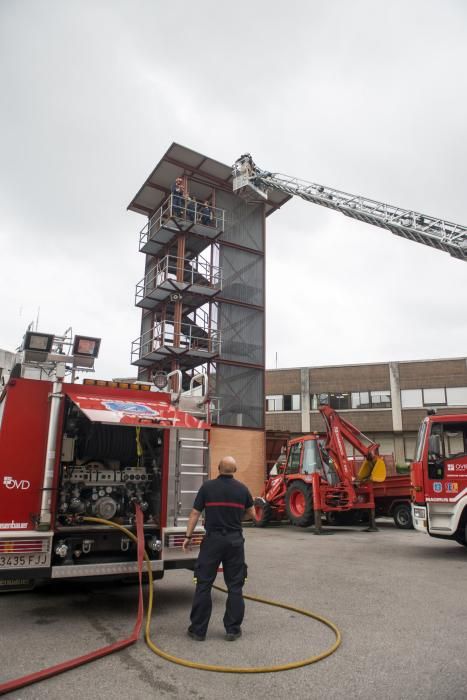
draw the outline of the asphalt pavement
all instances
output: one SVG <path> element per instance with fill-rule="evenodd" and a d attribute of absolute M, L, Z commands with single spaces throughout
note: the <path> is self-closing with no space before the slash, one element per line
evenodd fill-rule
<path fill-rule="evenodd" d="M 257 700 L 269 698 L 345 700 L 356 698 L 367 700 L 464 700 L 467 696 L 466 632 L 467 628 L 467 549 L 454 543 L 435 540 L 418 532 L 397 530 L 390 521 L 384 521 L 376 534 L 353 528 L 335 528 L 318 537 L 309 529 L 297 529 L 287 525 L 245 530 L 249 570 L 245 592 L 309 608 L 338 624 L 344 641 L 335 654 L 314 665 L 278 674 L 234 675 L 192 670 L 166 662 L 152 653 L 142 641 L 111 656 L 5 696 L 14 699 L 145 700 L 149 698 L 196 700 L 225 700 L 249 697 Z M 27 593 L 11 593 L 0 596 L 0 682 L 22 675 L 90 651 L 127 635 L 133 626 L 138 591 L 134 585 L 82 585 L 62 583 Z M 206 642 L 192 642 L 186 634 L 193 587 L 191 571 L 172 571 L 155 586 L 156 611 L 152 623 L 152 637 L 164 649 L 185 658 L 210 663 L 247 666 L 281 664 L 316 653 L 332 644 L 333 633 L 318 623 L 291 612 L 248 602 L 242 638 L 234 643 L 224 642 L 222 620 L 225 596 L 215 591 L 213 614 Z"/>

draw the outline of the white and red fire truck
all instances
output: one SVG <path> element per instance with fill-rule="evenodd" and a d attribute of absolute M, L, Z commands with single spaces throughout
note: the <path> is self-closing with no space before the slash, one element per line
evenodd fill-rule
<path fill-rule="evenodd" d="M 458 415 L 428 415 L 421 424 L 417 441 L 415 459 L 411 466 L 412 495 L 413 501 L 412 508 L 414 525 L 417 530 L 425 532 L 434 537 L 454 540 L 467 547 L 467 414 Z"/>
<path fill-rule="evenodd" d="M 209 422 L 205 397 L 198 395 L 184 396 L 178 391 L 158 391 L 148 384 L 92 380 L 79 384 L 65 381 L 65 375 L 82 366 L 90 368 L 98 339 L 76 338 L 72 355 L 64 354 L 62 340 L 44 334 L 28 332 L 20 359 L 0 397 L 0 590 L 29 588 L 42 581 L 88 577 L 124 577 L 137 572 L 135 545 L 117 530 L 108 526 L 87 523 L 82 519 L 87 516 L 97 517 L 130 527 L 134 524 L 136 502 L 144 510 L 146 547 L 150 555 L 155 578 L 162 578 L 165 569 L 192 567 L 203 532 L 202 527 L 197 531 L 192 552 L 184 554 L 181 548 L 188 514 L 195 494 L 207 475 Z"/>

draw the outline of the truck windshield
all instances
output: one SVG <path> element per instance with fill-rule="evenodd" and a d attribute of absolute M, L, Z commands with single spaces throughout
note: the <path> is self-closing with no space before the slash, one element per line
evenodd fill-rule
<path fill-rule="evenodd" d="M 423 421 L 419 429 L 416 446 L 415 452 L 415 456 L 414 461 L 421 461 L 422 457 L 423 447 L 426 433 L 427 423 L 426 421 Z"/>
<path fill-rule="evenodd" d="M 286 470 L 287 474 L 298 473 L 300 465 L 300 460 L 302 445 L 301 441 L 292 445 L 289 452 Z"/>
<path fill-rule="evenodd" d="M 304 452 L 302 468 L 302 473 L 306 474 L 310 474 L 322 470 L 321 460 L 316 440 L 306 440 L 304 443 Z"/>
<path fill-rule="evenodd" d="M 431 431 L 431 435 L 440 437 L 440 443 L 441 454 L 438 456 L 444 459 L 451 458 L 467 454 L 467 422 L 452 422 L 438 423 L 432 423 Z"/>

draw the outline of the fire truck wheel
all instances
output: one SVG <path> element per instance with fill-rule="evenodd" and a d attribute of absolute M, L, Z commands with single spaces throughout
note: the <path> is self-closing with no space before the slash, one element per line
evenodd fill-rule
<path fill-rule="evenodd" d="M 258 497 L 254 499 L 254 504 L 255 516 L 254 525 L 257 527 L 266 527 L 270 520 L 271 520 L 272 512 L 270 504 L 263 499 Z"/>
<path fill-rule="evenodd" d="M 401 529 L 412 529 L 413 525 L 410 505 L 405 503 L 400 504 L 396 505 L 392 513 L 395 525 Z"/>
<path fill-rule="evenodd" d="M 455 536 L 455 540 L 460 544 L 467 547 L 467 524 L 461 526 L 459 526 L 458 530 Z"/>
<path fill-rule="evenodd" d="M 294 526 L 307 527 L 314 522 L 314 515 L 312 495 L 311 489 L 303 482 L 297 481 L 288 488 L 285 498 L 285 506 L 288 518 Z"/>

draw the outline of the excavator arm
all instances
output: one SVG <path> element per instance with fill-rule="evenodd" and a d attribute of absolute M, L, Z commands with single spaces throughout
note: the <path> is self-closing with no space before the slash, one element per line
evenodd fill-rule
<path fill-rule="evenodd" d="M 340 212 L 347 216 L 385 229 L 400 237 L 423 244 L 448 253 L 452 256 L 461 260 L 467 261 L 467 227 L 423 214 L 360 196 L 351 194 L 325 186 L 278 173 L 268 172 L 257 167 L 250 154 L 243 154 L 233 165 L 233 191 L 251 203 L 267 200 L 269 190 L 279 191 Z"/>
<path fill-rule="evenodd" d="M 384 481 L 386 477 L 386 466 L 379 454 L 379 444 L 372 441 L 349 422 L 343 418 L 331 407 L 326 405 L 318 407 L 326 426 L 326 435 L 325 450 L 330 454 L 339 473 L 339 477 L 347 486 L 352 488 L 356 479 L 352 463 L 348 458 L 345 442 L 347 442 L 365 458 L 356 480 L 367 480 L 378 482 Z"/>

